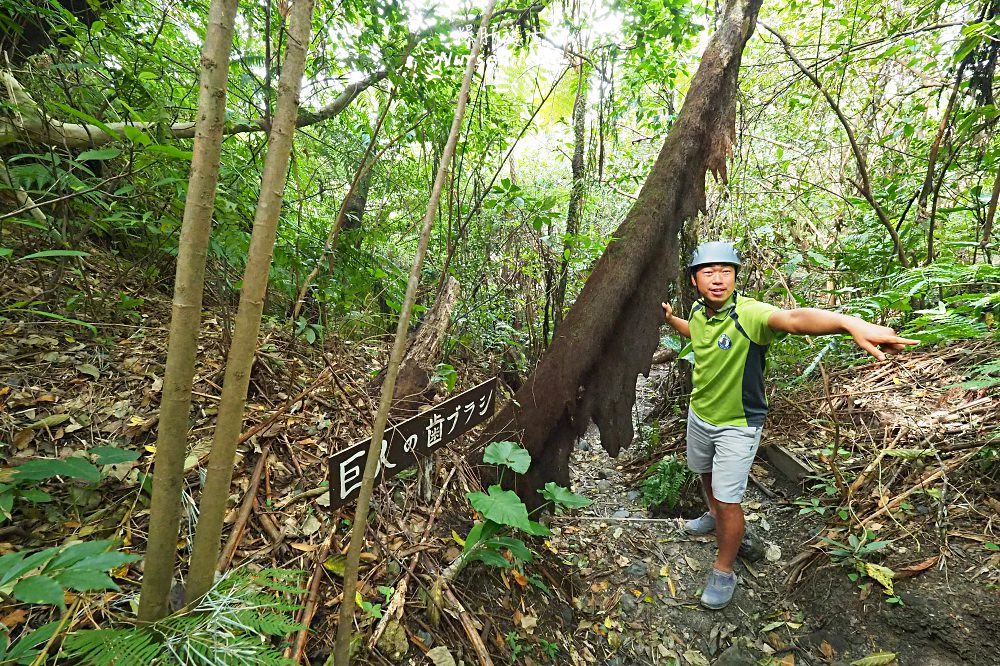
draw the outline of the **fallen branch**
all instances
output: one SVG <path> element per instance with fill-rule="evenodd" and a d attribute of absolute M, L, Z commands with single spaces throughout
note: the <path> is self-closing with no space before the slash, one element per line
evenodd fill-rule
<path fill-rule="evenodd" d="M 879 509 L 869 516 L 861 521 L 862 526 L 896 508 L 908 497 L 913 493 L 924 488 L 944 475 L 970 459 L 981 450 L 982 444 L 966 454 L 952 459 L 946 463 L 939 469 L 926 475 L 916 484 L 905 491 L 899 494 Z"/>
<path fill-rule="evenodd" d="M 255 502 L 260 480 L 264 469 L 270 446 L 265 444 L 262 448 L 257 462 L 250 478 L 250 483 L 241 505 L 239 513 L 218 561 L 217 570 L 222 573 L 228 568 L 240 543 Z"/>
<path fill-rule="evenodd" d="M 445 583 L 442 587 L 443 596 L 445 600 L 457 615 L 478 657 L 481 666 L 493 666 L 493 663 L 479 633 L 479 631 L 474 622 L 471 613 L 465 609 L 461 603 L 453 593 L 448 585 Z"/>
<path fill-rule="evenodd" d="M 309 629 L 316 612 L 319 596 L 319 590 L 325 571 L 325 563 L 330 553 L 335 535 L 335 530 L 331 529 L 329 536 L 317 553 L 316 563 L 307 593 L 306 600 L 297 620 L 302 627 L 296 635 L 294 642 L 285 652 L 284 656 L 297 664 L 301 662 L 309 635 Z M 330 601 L 331 605 L 342 602 L 342 593 Z"/>
<path fill-rule="evenodd" d="M 374 648 L 389 624 L 390 619 L 396 616 L 401 616 L 405 601 L 406 592 L 409 580 L 415 571 L 421 551 L 419 550 L 412 555 L 411 560 L 403 576 L 397 584 L 393 596 L 369 641 L 369 648 Z M 457 467 L 452 467 L 440 490 L 439 494 L 422 533 L 419 543 L 423 543 L 428 538 L 448 486 L 455 473 Z"/>

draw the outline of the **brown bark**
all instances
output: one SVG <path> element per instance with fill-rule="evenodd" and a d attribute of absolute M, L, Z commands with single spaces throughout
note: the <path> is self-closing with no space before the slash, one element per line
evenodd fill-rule
<path fill-rule="evenodd" d="M 413 341 L 409 346 L 401 363 L 393 395 L 396 402 L 393 408 L 415 409 L 423 401 L 422 397 L 429 387 L 435 366 L 442 356 L 442 347 L 460 291 L 460 285 L 454 277 L 449 276 L 444 289 L 439 291 L 434 305 L 425 317 Z"/>
<path fill-rule="evenodd" d="M 572 114 L 574 133 L 574 153 L 572 163 L 572 182 L 568 207 L 563 249 L 559 264 L 559 276 L 554 299 L 553 318 L 553 327 L 556 332 L 562 321 L 569 275 L 569 270 L 576 236 L 579 232 L 584 207 L 585 177 L 584 151 L 585 147 L 585 118 L 587 91 L 587 65 L 581 59 L 578 63 L 578 84 Z"/>
<path fill-rule="evenodd" d="M 593 420 L 600 429 L 603 447 L 613 456 L 633 440 L 631 413 L 638 373 L 648 374 L 658 339 L 666 288 L 678 271 L 677 237 L 682 225 L 706 207 L 706 174 L 710 170 L 723 181 L 735 131 L 735 98 L 742 51 L 754 28 L 761 0 L 729 0 L 718 29 L 708 45 L 680 113 L 634 205 L 599 261 L 538 366 L 509 404 L 490 422 L 483 441 L 511 438 L 519 439 L 532 455 L 533 466 L 513 483 L 528 506 L 538 506 L 540 497 L 534 493 L 548 481 L 569 484 L 568 457 L 573 442 Z"/>

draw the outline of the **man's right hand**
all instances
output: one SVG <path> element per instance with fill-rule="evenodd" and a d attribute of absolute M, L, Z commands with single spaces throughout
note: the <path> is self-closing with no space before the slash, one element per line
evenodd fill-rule
<path fill-rule="evenodd" d="M 661 307 L 663 308 L 665 315 L 665 320 L 669 322 L 670 318 L 672 315 L 672 306 L 664 302 L 661 302 Z"/>

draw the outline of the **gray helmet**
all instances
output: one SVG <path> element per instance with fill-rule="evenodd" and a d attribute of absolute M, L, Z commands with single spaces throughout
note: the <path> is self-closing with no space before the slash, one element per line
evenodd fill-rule
<path fill-rule="evenodd" d="M 741 267 L 741 261 L 738 253 L 733 244 L 727 242 L 717 241 L 703 243 L 698 246 L 693 253 L 689 265 L 689 269 L 692 270 L 701 265 L 716 264 L 729 264 L 738 268 Z"/>

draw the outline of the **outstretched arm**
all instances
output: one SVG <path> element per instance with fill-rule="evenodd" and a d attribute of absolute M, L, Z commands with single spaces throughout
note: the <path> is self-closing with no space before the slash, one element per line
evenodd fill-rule
<path fill-rule="evenodd" d="M 907 345 L 920 344 L 917 340 L 907 339 L 897 336 L 894 329 L 870 323 L 857 317 L 813 308 L 803 308 L 790 310 L 779 310 L 770 315 L 767 323 L 771 329 L 799 335 L 850 334 L 857 345 L 882 362 L 886 357 L 886 353 L 897 353 L 903 351 Z"/>
<path fill-rule="evenodd" d="M 676 330 L 683 336 L 689 338 L 691 338 L 689 324 L 687 320 L 677 317 L 672 314 L 672 308 L 670 304 L 660 302 L 664 311 L 667 323 Z"/>

